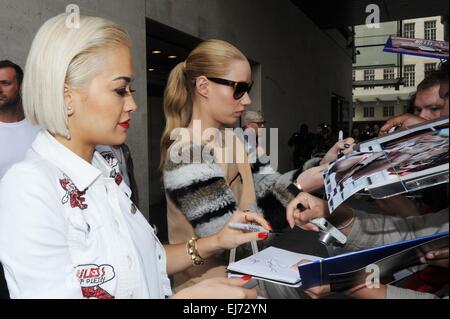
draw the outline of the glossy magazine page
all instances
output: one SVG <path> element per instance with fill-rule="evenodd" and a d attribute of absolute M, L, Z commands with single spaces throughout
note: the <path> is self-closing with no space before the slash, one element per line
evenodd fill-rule
<path fill-rule="evenodd" d="M 368 191 L 374 198 L 384 198 L 448 182 L 449 145 L 448 140 L 448 118 L 445 118 L 419 125 L 409 129 L 391 133 L 385 136 L 367 141 L 356 146 L 354 150 L 336 161 L 324 172 L 325 189 L 330 213 L 350 197 L 363 190 Z"/>

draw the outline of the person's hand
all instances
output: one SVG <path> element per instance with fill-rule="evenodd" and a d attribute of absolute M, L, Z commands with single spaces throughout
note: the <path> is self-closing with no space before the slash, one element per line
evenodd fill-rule
<path fill-rule="evenodd" d="M 312 219 L 321 217 L 325 218 L 329 216 L 329 212 L 327 203 L 323 200 L 305 192 L 301 192 L 288 204 L 286 209 L 286 213 L 287 221 L 292 229 L 295 225 L 305 230 L 315 231 L 319 231 L 319 228 L 315 225 L 309 222 Z M 305 210 L 301 211 L 299 207 L 303 207 Z"/>
<path fill-rule="evenodd" d="M 427 253 L 425 253 L 427 254 L 419 259 L 422 263 L 431 265 L 444 268 L 448 268 L 449 264 L 449 249 L 450 248 L 447 247 L 431 251 Z"/>
<path fill-rule="evenodd" d="M 214 235 L 217 245 L 221 249 L 231 249 L 236 247 L 247 242 L 258 240 L 264 240 L 268 238 L 269 232 L 273 229 L 264 218 L 256 213 L 248 212 L 235 212 L 229 221 L 229 223 L 239 223 L 256 224 L 261 226 L 266 230 L 262 232 L 243 231 L 231 228 L 228 224 L 223 227 L 218 233 Z"/>
<path fill-rule="evenodd" d="M 240 278 L 211 278 L 202 281 L 199 283 L 184 289 L 175 294 L 172 298 L 179 299 L 256 299 L 257 294 L 255 289 L 247 289 L 242 287 L 247 283 L 247 280 Z"/>
<path fill-rule="evenodd" d="M 325 155 L 321 161 L 320 164 L 328 164 L 332 162 L 333 161 L 337 160 L 341 153 L 342 154 L 346 154 L 352 151 L 354 146 L 355 146 L 355 140 L 350 137 L 339 141 L 332 146 Z"/>
<path fill-rule="evenodd" d="M 396 116 L 390 119 L 381 127 L 380 131 L 380 135 L 383 135 L 389 133 L 389 130 L 395 127 L 406 128 L 426 121 L 426 120 L 418 116 L 411 114 L 407 113 L 397 116 Z"/>

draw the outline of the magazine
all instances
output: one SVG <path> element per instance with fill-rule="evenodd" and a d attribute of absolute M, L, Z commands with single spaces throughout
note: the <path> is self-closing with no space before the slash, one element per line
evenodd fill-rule
<path fill-rule="evenodd" d="M 228 265 L 229 277 L 240 277 L 250 274 L 253 278 L 293 287 L 300 287 L 304 289 L 325 284 L 331 284 L 332 291 L 343 291 L 362 283 L 371 272 L 367 272 L 367 266 L 378 267 L 381 279 L 381 283 L 385 284 L 394 282 L 403 277 L 412 274 L 406 269 L 420 264 L 420 257 L 424 256 L 428 251 L 448 247 L 448 231 L 427 236 L 384 245 L 325 258 L 297 253 L 274 247 L 269 247 L 255 254 Z"/>
<path fill-rule="evenodd" d="M 448 42 L 444 41 L 431 40 L 410 38 L 404 38 L 391 35 L 388 39 L 383 50 L 385 52 L 427 57 L 432 58 L 444 59 L 448 59 L 449 53 L 449 46 Z"/>
<path fill-rule="evenodd" d="M 293 287 L 298 287 L 301 285 L 299 272 L 298 271 L 298 265 L 321 259 L 320 257 L 296 253 L 282 249 L 273 247 L 269 247 L 255 254 L 228 265 L 229 277 L 240 277 L 244 275 L 252 275 L 252 277 Z"/>
<path fill-rule="evenodd" d="M 448 182 L 449 161 L 448 118 L 444 118 L 418 125 L 406 130 L 397 131 L 387 135 L 361 143 L 355 147 L 353 151 L 334 162 L 324 173 L 324 184 L 330 213 L 350 197 L 362 190 L 368 191 L 372 197 L 380 199 Z"/>

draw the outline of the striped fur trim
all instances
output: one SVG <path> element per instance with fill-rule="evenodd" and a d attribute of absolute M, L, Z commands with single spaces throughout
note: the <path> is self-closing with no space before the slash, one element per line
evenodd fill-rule
<path fill-rule="evenodd" d="M 280 177 L 281 176 L 279 173 L 269 174 L 265 174 L 257 173 L 252 175 L 254 180 L 256 197 L 259 198 L 263 196 L 272 189 L 274 185 Z"/>
<path fill-rule="evenodd" d="M 165 189 L 169 197 L 175 205 L 186 217 L 193 227 L 196 234 L 201 237 L 209 236 L 215 233 L 219 230 L 226 224 L 237 207 L 236 200 L 225 179 L 222 167 L 214 162 L 214 155 L 211 147 L 206 145 L 185 144 L 181 148 L 183 149 L 178 159 L 182 159 L 179 163 L 175 163 L 169 158 L 167 159 L 163 175 Z M 193 152 L 199 152 L 203 155 L 202 162 L 193 163 L 188 161 L 193 159 Z"/>

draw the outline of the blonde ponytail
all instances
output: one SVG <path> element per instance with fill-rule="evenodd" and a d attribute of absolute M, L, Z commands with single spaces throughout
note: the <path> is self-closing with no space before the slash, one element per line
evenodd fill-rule
<path fill-rule="evenodd" d="M 162 169 L 166 158 L 166 153 L 172 142 L 170 139 L 171 132 L 176 128 L 181 127 L 187 127 L 191 119 L 192 113 L 192 102 L 190 85 L 185 73 L 185 62 L 181 62 L 171 71 L 167 83 L 164 94 L 164 112 L 166 120 L 166 125 L 161 138 L 160 147 L 161 154 L 160 163 L 160 169 Z"/>

